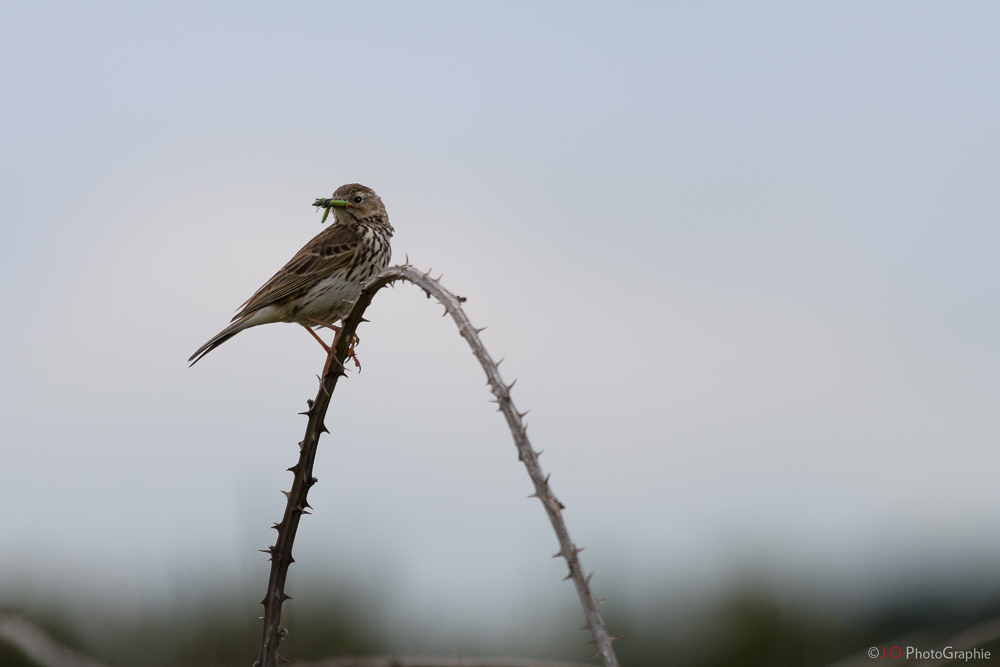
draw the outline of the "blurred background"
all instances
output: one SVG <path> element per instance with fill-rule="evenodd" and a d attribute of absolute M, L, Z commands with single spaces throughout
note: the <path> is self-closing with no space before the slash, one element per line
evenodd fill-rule
<path fill-rule="evenodd" d="M 991 2 L 619 3 L 43 2 L 0 4 L 0 328 L 0 606 L 28 613 L 69 644 L 119 665 L 239 665 L 252 661 L 268 567 L 266 556 L 305 423 L 297 414 L 314 392 L 324 353 L 299 327 L 276 325 L 247 330 L 189 370 L 185 360 L 321 226 L 311 202 L 347 182 L 364 182 L 382 195 L 395 228 L 394 257 L 444 274 L 502 366 L 548 472 L 593 581 L 624 664 L 823 664 L 913 632 L 947 633 L 1000 614 L 1000 347 L 1000 187 L 1000 6 Z M 441 309 L 410 285 L 379 294 L 360 332 L 363 369 L 338 387 L 316 465 L 315 512 L 301 523 L 286 608 L 289 657 L 382 653 L 518 656 L 586 660 L 582 613 L 549 527 L 474 360 Z"/>

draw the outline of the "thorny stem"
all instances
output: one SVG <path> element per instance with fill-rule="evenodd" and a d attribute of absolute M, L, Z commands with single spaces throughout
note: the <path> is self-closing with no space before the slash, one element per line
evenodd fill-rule
<path fill-rule="evenodd" d="M 261 601 L 265 608 L 261 654 L 254 667 L 274 667 L 285 660 L 277 654 L 278 644 L 287 632 L 280 624 L 281 605 L 288 597 L 284 592 L 288 566 L 294 561 L 291 552 L 300 517 L 310 507 L 306 501 L 308 490 L 317 480 L 311 476 L 320 434 L 327 431 L 324 420 L 334 390 L 349 352 L 349 344 L 375 294 L 381 289 L 400 279 L 418 286 L 429 296 L 433 295 L 451 316 L 483 368 L 498 407 L 507 420 L 520 460 L 524 463 L 535 489 L 533 496 L 541 501 L 556 534 L 561 549 L 552 557 L 564 557 L 570 570 L 566 578 L 573 580 L 587 621 L 583 628 L 591 631 L 596 649 L 595 657 L 600 657 L 605 667 L 619 667 L 612 645 L 614 638 L 608 634 L 598 608 L 604 601 L 593 596 L 589 584 L 592 574 L 585 575 L 578 556 L 581 550 L 572 542 L 560 511 L 564 508 L 551 490 L 549 483 L 538 462 L 538 453 L 531 447 L 523 421 L 524 413 L 518 413 L 510 396 L 511 385 L 504 384 L 496 364 L 487 352 L 479 337 L 480 329 L 474 329 L 460 304 L 466 300 L 451 293 L 432 277 L 407 264 L 386 269 L 366 282 L 347 317 L 343 321 L 329 370 L 322 378 L 320 389 L 305 414 L 308 421 L 298 464 L 289 469 L 295 476 L 282 520 L 273 526 L 278 532 L 276 543 L 265 551 L 271 555 L 271 570 L 266 597 Z"/>

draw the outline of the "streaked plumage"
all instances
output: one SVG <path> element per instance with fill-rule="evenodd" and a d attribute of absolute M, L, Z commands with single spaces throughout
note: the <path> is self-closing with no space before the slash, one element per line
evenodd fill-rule
<path fill-rule="evenodd" d="M 363 282 L 386 267 L 391 257 L 390 241 L 393 231 L 381 199 L 371 189 L 359 184 L 350 184 L 339 187 L 330 200 L 317 200 L 334 212 L 335 223 L 312 239 L 277 273 L 248 300 L 234 317 L 231 324 L 201 347 L 189 360 L 192 365 L 206 354 L 246 328 L 274 322 L 287 322 L 313 326 L 320 322 L 332 324 L 344 317 L 359 294 Z M 329 208 L 334 200 L 338 201 L 339 208 Z"/>

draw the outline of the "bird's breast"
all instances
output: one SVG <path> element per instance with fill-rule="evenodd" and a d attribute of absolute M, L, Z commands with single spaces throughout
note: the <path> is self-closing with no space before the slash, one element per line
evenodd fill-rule
<path fill-rule="evenodd" d="M 298 321 L 308 321 L 310 318 L 333 324 L 348 312 L 360 293 L 361 283 L 345 280 L 345 276 L 341 274 L 336 274 L 319 281 L 299 299 L 294 317 Z"/>
<path fill-rule="evenodd" d="M 329 276 L 319 281 L 300 299 L 294 318 L 301 321 L 311 318 L 330 323 L 337 321 L 347 314 L 360 293 L 362 284 L 387 266 L 392 254 L 388 235 L 372 228 L 360 228 L 359 231 L 362 237 L 352 262 L 347 266 L 339 269 Z"/>

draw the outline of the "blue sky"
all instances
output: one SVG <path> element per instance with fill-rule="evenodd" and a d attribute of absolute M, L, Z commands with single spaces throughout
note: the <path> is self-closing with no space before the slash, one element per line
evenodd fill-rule
<path fill-rule="evenodd" d="M 237 585 L 263 585 L 269 522 L 277 520 L 303 423 L 295 414 L 313 392 L 323 353 L 301 330 L 276 324 L 242 333 L 189 371 L 184 360 L 320 227 L 310 202 L 347 182 L 363 182 L 381 193 L 396 229 L 395 258 L 444 272 L 444 285 L 468 298 L 468 310 L 516 388 L 573 534 L 600 579 L 619 589 L 716 581 L 748 567 L 861 587 L 907 573 L 968 574 L 1000 552 L 1000 447 L 999 189 L 1000 163 L 999 9 L 993 3 L 635 3 L 619 6 L 579 3 L 142 3 L 35 3 L 0 7 L 0 296 L 6 305 L 1 362 L 0 569 L 21 582 L 68 581 L 81 590 L 126 580 L 136 595 L 160 594 L 208 572 Z M 545 522 L 476 366 L 450 323 L 413 288 L 380 294 L 358 348 L 365 372 L 341 384 L 332 409 L 333 433 L 320 450 L 317 485 L 289 585 L 320 575 L 392 584 L 404 606 L 477 626 L 529 596 L 547 609 L 574 605 Z"/>

